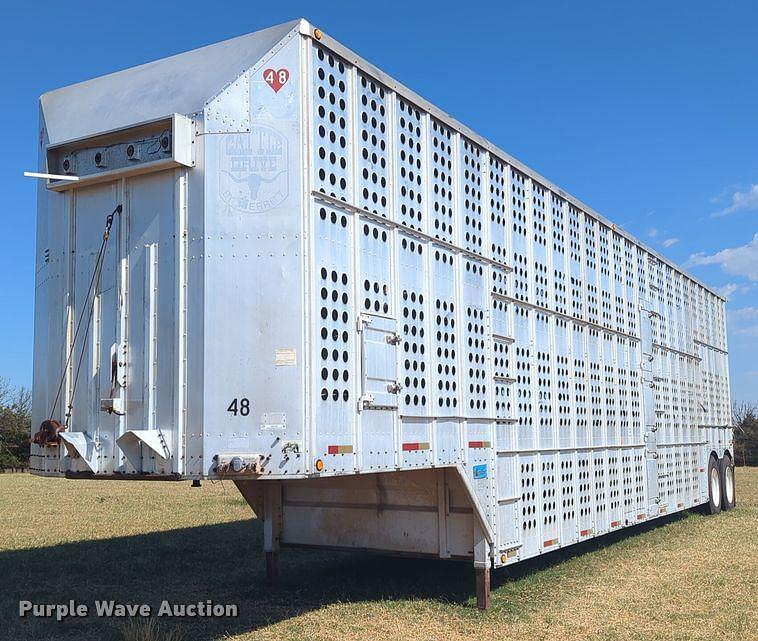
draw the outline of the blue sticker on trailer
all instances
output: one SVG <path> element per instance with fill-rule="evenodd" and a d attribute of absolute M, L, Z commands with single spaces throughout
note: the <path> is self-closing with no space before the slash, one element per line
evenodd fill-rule
<path fill-rule="evenodd" d="M 473 477 L 476 481 L 476 479 L 483 479 L 487 477 L 487 464 L 482 464 L 480 465 L 475 465 L 473 468 Z"/>

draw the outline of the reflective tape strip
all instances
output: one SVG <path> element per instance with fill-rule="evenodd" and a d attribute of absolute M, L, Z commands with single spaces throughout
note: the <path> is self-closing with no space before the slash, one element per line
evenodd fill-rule
<path fill-rule="evenodd" d="M 491 447 L 491 441 L 470 441 L 467 446 L 472 449 L 489 448 Z"/>
<path fill-rule="evenodd" d="M 611 522 L 611 527 L 618 527 L 620 525 L 620 521 L 616 520 L 618 521 L 615 521 Z"/>
<path fill-rule="evenodd" d="M 643 514 L 638 514 L 637 516 L 637 520 L 643 520 L 647 517 Z"/>
<path fill-rule="evenodd" d="M 580 536 L 584 537 L 592 533 L 592 528 L 588 528 L 590 529 L 581 530 L 580 532 Z"/>
<path fill-rule="evenodd" d="M 327 449 L 327 453 L 331 455 L 336 454 L 346 454 L 353 453 L 353 445 L 329 445 Z"/>
<path fill-rule="evenodd" d="M 543 547 L 548 547 L 559 544 L 559 540 L 557 538 L 555 539 L 548 540 L 543 542 Z"/>
<path fill-rule="evenodd" d="M 405 451 L 430 450 L 430 444 L 427 442 L 416 442 L 414 443 L 402 443 L 402 450 Z"/>

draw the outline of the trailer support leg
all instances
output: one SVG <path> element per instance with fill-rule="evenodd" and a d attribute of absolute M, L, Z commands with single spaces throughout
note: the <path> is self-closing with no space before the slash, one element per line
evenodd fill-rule
<path fill-rule="evenodd" d="M 491 604 L 490 570 L 489 566 L 482 568 L 475 568 L 476 578 L 476 585 L 477 607 L 482 610 L 488 610 Z"/>
<path fill-rule="evenodd" d="M 266 579 L 271 583 L 276 581 L 278 573 L 278 557 L 280 546 L 280 540 L 282 517 L 282 490 L 281 483 L 266 481 L 264 492 L 264 549 L 266 557 Z"/>
<path fill-rule="evenodd" d="M 268 551 L 265 553 L 266 557 L 266 578 L 268 583 L 272 584 L 276 583 L 278 576 L 278 552 Z"/>
<path fill-rule="evenodd" d="M 475 523 L 474 528 L 474 563 L 476 583 L 476 587 L 477 607 L 482 610 L 487 610 L 491 604 L 490 569 L 489 546 L 484 534 L 479 525 Z"/>

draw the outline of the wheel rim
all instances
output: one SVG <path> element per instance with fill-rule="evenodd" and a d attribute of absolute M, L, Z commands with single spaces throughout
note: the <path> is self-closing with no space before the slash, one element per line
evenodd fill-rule
<path fill-rule="evenodd" d="M 726 500 L 729 505 L 732 505 L 734 501 L 734 469 L 731 465 L 726 468 L 725 473 L 725 494 Z"/>
<path fill-rule="evenodd" d="M 718 469 L 714 466 L 711 470 L 710 478 L 711 492 L 711 499 L 715 505 L 720 505 L 720 482 Z"/>

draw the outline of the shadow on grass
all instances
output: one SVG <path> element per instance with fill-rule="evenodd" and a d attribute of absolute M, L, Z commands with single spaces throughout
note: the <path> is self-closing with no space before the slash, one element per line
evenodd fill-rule
<path fill-rule="evenodd" d="M 120 629 L 127 620 L 101 619 L 94 616 L 94 600 L 115 600 L 122 603 L 149 603 L 156 613 L 162 600 L 180 604 L 211 600 L 217 604 L 238 604 L 238 618 L 162 620 L 166 628 L 184 628 L 188 640 L 206 641 L 227 634 L 243 633 L 339 602 L 415 599 L 429 599 L 473 608 L 473 569 L 470 563 L 391 557 L 361 553 L 284 549 L 280 556 L 280 580 L 274 588 L 266 584 L 261 521 L 251 520 L 103 540 L 85 541 L 46 548 L 0 552 L 0 639 L 121 639 Z M 493 589 L 526 577 L 573 557 L 682 518 L 681 513 L 566 548 L 493 573 Z M 18 618 L 18 603 L 22 598 L 37 603 L 66 603 L 71 598 L 90 607 L 90 617 L 63 620 Z"/>

